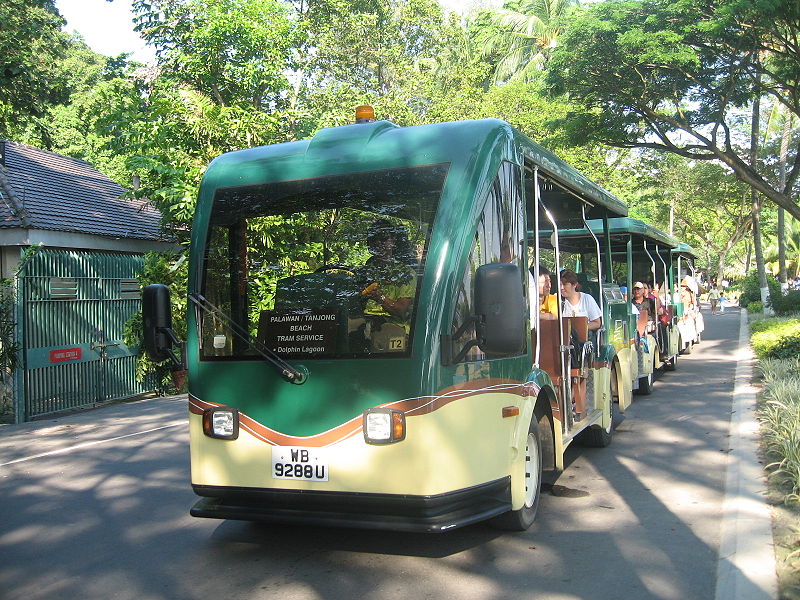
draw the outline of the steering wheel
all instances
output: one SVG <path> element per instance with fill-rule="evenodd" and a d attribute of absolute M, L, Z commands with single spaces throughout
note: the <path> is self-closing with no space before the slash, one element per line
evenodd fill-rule
<path fill-rule="evenodd" d="M 355 268 L 342 264 L 332 263 L 330 264 L 326 264 L 321 266 L 314 271 L 316 273 L 320 273 L 335 270 L 345 271 L 355 276 Z"/>

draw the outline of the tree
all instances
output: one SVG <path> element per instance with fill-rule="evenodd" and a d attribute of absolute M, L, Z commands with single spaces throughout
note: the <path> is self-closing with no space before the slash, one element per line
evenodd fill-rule
<path fill-rule="evenodd" d="M 311 2 L 304 16 L 310 42 L 308 46 L 301 49 L 303 69 L 296 74 L 302 81 L 299 100 L 317 126 L 340 125 L 353 119 L 348 109 L 360 104 L 373 104 L 381 117 L 406 126 L 427 121 L 432 102 L 431 98 L 440 83 L 453 83 L 453 77 L 442 77 L 442 72 L 437 69 L 439 54 L 445 51 L 444 40 L 454 32 L 446 31 L 442 8 L 436 0 L 319 0 Z M 312 134 L 314 129 L 308 126 L 303 133 Z"/>
<path fill-rule="evenodd" d="M 578 106 L 563 122 L 575 141 L 593 139 L 613 146 L 651 148 L 667 151 L 696 160 L 716 160 L 726 165 L 737 177 L 799 219 L 800 208 L 792 199 L 800 172 L 798 141 L 791 147 L 792 165 L 782 190 L 750 164 L 747 143 L 739 139 L 736 126 L 746 119 L 744 108 L 763 95 L 771 96 L 795 113 L 800 115 L 800 46 L 793 42 L 800 33 L 800 7 L 795 0 L 765 0 L 741 2 L 737 0 L 697 0 L 679 3 L 668 0 L 609 1 L 592 6 L 573 22 L 554 53 L 546 80 L 552 93 L 567 93 Z"/>
<path fill-rule="evenodd" d="M 499 56 L 495 71 L 495 81 L 506 81 L 517 78 L 530 79 L 546 68 L 550 55 L 557 45 L 564 26 L 565 18 L 576 4 L 576 0 L 514 0 L 505 4 L 502 8 L 483 12 L 478 21 L 480 28 L 478 38 L 482 43 L 485 56 Z"/>
<path fill-rule="evenodd" d="M 667 231 L 669 222 L 674 222 L 674 235 L 696 248 L 703 259 L 703 266 L 720 278 L 724 278 L 733 253 L 750 234 L 752 229 L 751 205 L 748 186 L 736 180 L 730 171 L 716 163 L 691 161 L 677 155 L 649 151 L 635 168 L 638 174 L 635 187 L 641 192 L 631 200 L 631 214 Z"/>
<path fill-rule="evenodd" d="M 281 94 L 287 87 L 286 73 L 292 67 L 290 50 L 299 42 L 299 31 L 286 5 L 275 0 L 133 0 L 132 7 L 137 24 L 135 28 L 149 44 L 154 46 L 163 75 L 192 87 L 220 106 L 246 105 L 256 108 L 272 109 L 281 106 Z"/>
<path fill-rule="evenodd" d="M 55 67 L 58 78 L 64 82 L 64 98 L 43 108 L 40 116 L 30 116 L 17 122 L 13 139 L 41 148 L 90 162 L 94 166 L 123 185 L 130 185 L 130 180 L 123 168 L 123 158 L 105 148 L 109 135 L 98 127 L 98 123 L 113 104 L 109 99 L 115 89 L 130 87 L 126 76 L 132 68 L 125 54 L 115 58 L 103 56 L 91 50 L 78 35 L 69 39 L 63 58 Z"/>
<path fill-rule="evenodd" d="M 795 220 L 790 220 L 787 224 L 785 235 L 786 253 L 786 260 L 787 270 L 791 270 L 793 277 L 800 276 L 800 222 Z M 778 247 L 776 241 L 767 246 L 765 250 L 765 260 L 773 273 L 777 272 L 778 266 Z"/>
<path fill-rule="evenodd" d="M 67 37 L 60 29 L 64 22 L 55 8 L 53 0 L 4 0 L 0 5 L 0 137 L 15 137 L 21 123 L 32 117 L 42 116 L 50 104 L 65 101 L 66 95 L 64 73 L 58 67 L 67 47 Z"/>

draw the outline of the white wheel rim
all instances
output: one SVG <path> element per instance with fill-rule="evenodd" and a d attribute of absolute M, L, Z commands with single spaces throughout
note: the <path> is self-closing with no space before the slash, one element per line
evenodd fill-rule
<path fill-rule="evenodd" d="M 532 507 L 539 487 L 539 455 L 535 437 L 533 433 L 529 433 L 527 439 L 525 461 L 525 507 Z"/>

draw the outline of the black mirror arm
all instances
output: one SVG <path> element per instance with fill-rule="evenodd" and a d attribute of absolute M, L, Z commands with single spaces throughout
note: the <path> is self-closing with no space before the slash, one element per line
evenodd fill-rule
<path fill-rule="evenodd" d="M 453 335 L 442 335 L 442 342 L 446 349 L 444 354 L 448 359 L 443 363 L 447 365 L 457 364 L 463 360 L 471 348 L 480 345 L 481 339 L 473 339 L 468 341 L 455 357 L 452 356 L 452 352 L 453 340 L 461 337 L 471 325 L 480 323 L 482 320 L 479 315 L 472 315 L 466 319 Z"/>
<path fill-rule="evenodd" d="M 185 358 L 185 343 L 179 340 L 171 328 L 167 327 L 160 327 L 156 329 L 160 333 L 165 333 L 172 343 L 181 349 L 180 358 L 177 357 L 177 356 L 171 348 L 166 348 L 165 351 L 169 357 L 173 364 L 174 370 L 186 370 Z"/>

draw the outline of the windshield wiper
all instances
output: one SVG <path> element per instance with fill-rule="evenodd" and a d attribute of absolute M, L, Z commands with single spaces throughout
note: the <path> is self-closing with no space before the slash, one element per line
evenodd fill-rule
<path fill-rule="evenodd" d="M 300 384 L 305 383 L 308 376 L 308 370 L 303 366 L 295 367 L 284 360 L 270 348 L 258 341 L 253 339 L 248 332 L 228 315 L 200 294 L 189 294 L 188 298 L 198 307 L 207 313 L 221 319 L 239 339 L 243 341 L 266 361 L 273 365 L 284 378 L 291 383 Z"/>

